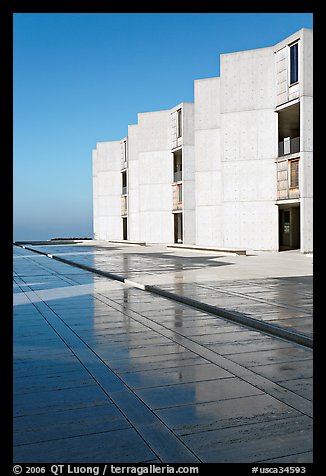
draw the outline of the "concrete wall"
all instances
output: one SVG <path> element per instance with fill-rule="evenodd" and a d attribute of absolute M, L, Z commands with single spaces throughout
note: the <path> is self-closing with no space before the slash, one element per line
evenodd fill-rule
<path fill-rule="evenodd" d="M 195 198 L 195 153 L 194 146 L 189 146 L 185 145 L 183 148 L 183 219 L 183 231 L 184 229 L 183 238 L 184 244 L 196 244 L 196 212 L 195 207 L 196 203 Z"/>
<path fill-rule="evenodd" d="M 301 119 L 300 132 L 300 140 L 301 144 L 300 149 L 300 172 L 299 179 L 301 212 L 300 220 L 301 226 L 301 243 L 300 247 L 302 252 L 311 252 L 313 249 L 313 98 L 309 96 L 302 96 L 300 99 Z"/>
<path fill-rule="evenodd" d="M 194 144 L 195 140 L 194 133 L 194 126 L 195 116 L 193 103 L 185 102 L 181 104 L 183 113 L 182 155 L 183 165 L 183 238 L 184 244 L 195 244 L 196 240 L 196 213 L 195 208 L 196 204 L 195 197 L 195 149 Z"/>
<path fill-rule="evenodd" d="M 313 249 L 313 33 L 311 30 L 301 29 L 302 45 L 302 85 L 300 101 L 301 117 L 301 131 L 300 129 L 301 145 L 300 150 L 302 150 L 301 157 L 301 207 L 301 252 L 311 252 Z"/>
<path fill-rule="evenodd" d="M 92 183 L 93 205 L 93 235 L 96 240 L 99 234 L 99 222 L 98 220 L 99 216 L 98 211 L 99 213 L 98 204 L 98 176 L 97 157 L 97 153 L 96 149 L 92 149 Z"/>
<path fill-rule="evenodd" d="M 121 239 L 122 235 L 121 208 L 121 175 L 120 171 L 121 157 L 121 152 L 120 141 L 108 142 L 97 143 L 96 149 L 93 152 L 93 185 L 94 207 L 93 219 L 94 221 L 94 239 L 108 240 Z"/>
<path fill-rule="evenodd" d="M 224 247 L 223 218 L 222 195 L 223 186 L 222 181 L 221 158 L 221 127 L 220 104 L 220 78 L 209 78 L 195 81 L 195 88 L 194 92 L 195 104 L 195 175 L 196 179 L 195 188 L 196 214 L 196 243 L 199 245 Z"/>
<path fill-rule="evenodd" d="M 138 152 L 139 148 L 138 131 L 138 125 L 129 125 L 128 128 L 128 206 L 129 204 L 128 213 L 128 238 L 132 241 L 140 241 L 140 226 L 139 203 L 139 169 Z"/>
<path fill-rule="evenodd" d="M 171 242 L 173 235 L 172 210 L 172 193 L 171 189 L 172 173 L 172 157 L 170 151 L 171 144 L 170 125 L 170 110 L 165 110 L 138 114 L 138 125 L 136 130 L 137 138 L 137 155 L 138 169 L 134 166 L 129 172 L 130 180 L 138 181 L 138 202 L 139 228 L 138 232 L 139 240 L 149 242 Z M 133 198 L 130 190 L 130 205 Z M 132 223 L 130 223 L 130 232 L 132 233 Z M 137 180 L 134 176 L 137 170 Z M 130 238 L 134 235 L 130 234 Z"/>
<path fill-rule="evenodd" d="M 277 141 L 277 120 L 274 108 L 276 91 L 273 48 L 263 48 L 261 49 L 229 54 L 221 56 L 221 167 L 223 179 L 223 202 L 224 246 L 250 249 L 271 250 L 278 250 L 278 212 L 275 204 L 277 187 L 275 162 Z"/>
<path fill-rule="evenodd" d="M 302 55 L 301 59 L 302 63 L 302 71 L 301 75 L 302 85 L 301 95 L 313 97 L 313 31 L 308 29 L 300 30 L 302 42 Z"/>

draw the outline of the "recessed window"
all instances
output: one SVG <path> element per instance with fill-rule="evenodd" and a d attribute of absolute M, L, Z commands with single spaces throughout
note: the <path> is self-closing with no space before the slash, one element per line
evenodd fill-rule
<path fill-rule="evenodd" d="M 127 141 L 124 141 L 124 160 L 127 161 Z"/>
<path fill-rule="evenodd" d="M 299 186 L 299 160 L 297 159 L 295 160 L 293 160 L 289 161 L 289 187 L 292 188 L 298 188 Z"/>
<path fill-rule="evenodd" d="M 177 136 L 178 138 L 182 137 L 182 109 L 178 109 L 180 110 L 177 110 Z"/>
<path fill-rule="evenodd" d="M 182 204 L 182 184 L 178 184 L 177 187 L 177 188 L 178 204 Z"/>
<path fill-rule="evenodd" d="M 295 83 L 298 82 L 298 43 L 294 43 L 290 48 L 290 85 Z"/>
<path fill-rule="evenodd" d="M 123 195 L 127 193 L 127 175 L 126 171 L 124 171 L 121 173 L 122 183 L 122 193 Z"/>
<path fill-rule="evenodd" d="M 173 173 L 174 171 L 173 180 L 175 182 L 182 181 L 182 150 L 180 149 L 173 153 Z"/>

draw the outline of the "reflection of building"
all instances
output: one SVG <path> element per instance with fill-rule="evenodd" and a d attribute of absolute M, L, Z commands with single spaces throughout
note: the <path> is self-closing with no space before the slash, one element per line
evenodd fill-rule
<path fill-rule="evenodd" d="M 275 46 L 221 55 L 220 62 L 220 77 L 195 80 L 194 103 L 182 103 L 170 110 L 138 114 L 138 124 L 128 126 L 128 137 L 116 142 L 98 143 L 93 153 L 94 213 L 94 238 L 109 240 L 128 240 L 164 243 L 180 243 L 219 247 L 274 250 L 300 248 L 304 253 L 312 250 L 312 30 L 302 29 Z"/>

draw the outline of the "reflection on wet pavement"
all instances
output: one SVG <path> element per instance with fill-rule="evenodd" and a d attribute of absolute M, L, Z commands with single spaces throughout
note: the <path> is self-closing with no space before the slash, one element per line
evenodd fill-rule
<path fill-rule="evenodd" d="M 15 398 L 14 402 L 15 462 L 44 462 L 44 454 L 49 462 L 170 462 L 254 462 L 281 459 L 290 463 L 312 461 L 312 441 L 311 395 L 312 385 L 312 353 L 309 349 L 235 325 L 217 317 L 70 266 L 15 247 L 14 274 L 14 382 Z"/>
<path fill-rule="evenodd" d="M 111 272 L 123 278 L 153 284 L 159 279 L 161 289 L 205 303 L 229 311 L 235 311 L 255 319 L 259 320 L 311 337 L 313 333 L 313 305 L 312 276 L 293 276 L 259 279 L 225 280 L 213 281 L 206 278 L 202 281 L 200 277 L 203 269 L 216 269 L 217 273 L 219 268 L 234 265 L 226 256 L 177 256 L 170 251 L 160 252 L 150 252 L 145 249 L 133 251 L 111 246 L 107 248 L 94 245 L 83 246 L 79 245 L 37 245 L 34 249 L 68 259 L 73 262 L 95 268 L 102 271 Z M 190 283 L 186 278 L 190 272 L 192 278 Z"/>

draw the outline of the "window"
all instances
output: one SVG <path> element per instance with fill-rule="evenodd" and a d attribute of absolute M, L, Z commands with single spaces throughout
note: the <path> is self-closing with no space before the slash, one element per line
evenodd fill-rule
<path fill-rule="evenodd" d="M 178 184 L 177 187 L 177 192 L 178 204 L 182 204 L 182 184 Z"/>
<path fill-rule="evenodd" d="M 176 182 L 183 180 L 182 179 L 182 150 L 180 149 L 173 153 L 173 173 L 174 173 L 173 177 L 173 181 Z"/>
<path fill-rule="evenodd" d="M 123 215 L 127 215 L 127 196 L 123 195 L 125 196 L 122 196 L 121 210 L 121 214 Z"/>
<path fill-rule="evenodd" d="M 174 216 L 174 242 L 177 243 L 183 243 L 183 222 L 182 213 L 175 213 Z"/>
<path fill-rule="evenodd" d="M 128 228 L 127 223 L 127 218 L 122 218 L 123 230 L 123 240 L 127 240 L 128 239 L 127 236 L 128 236 L 127 229 Z"/>
<path fill-rule="evenodd" d="M 127 161 L 127 141 L 124 141 L 124 160 Z"/>
<path fill-rule="evenodd" d="M 177 136 L 178 138 L 182 137 L 182 109 L 178 109 L 180 110 L 177 110 Z"/>
<path fill-rule="evenodd" d="M 289 161 L 289 187 L 292 188 L 298 188 L 299 186 L 299 160 L 297 159 L 295 160 L 293 160 Z"/>
<path fill-rule="evenodd" d="M 123 195 L 127 193 L 127 175 L 126 171 L 123 171 L 121 175 L 122 177 L 122 193 Z"/>
<path fill-rule="evenodd" d="M 295 83 L 298 82 L 298 43 L 296 43 L 290 47 L 290 85 Z"/>

